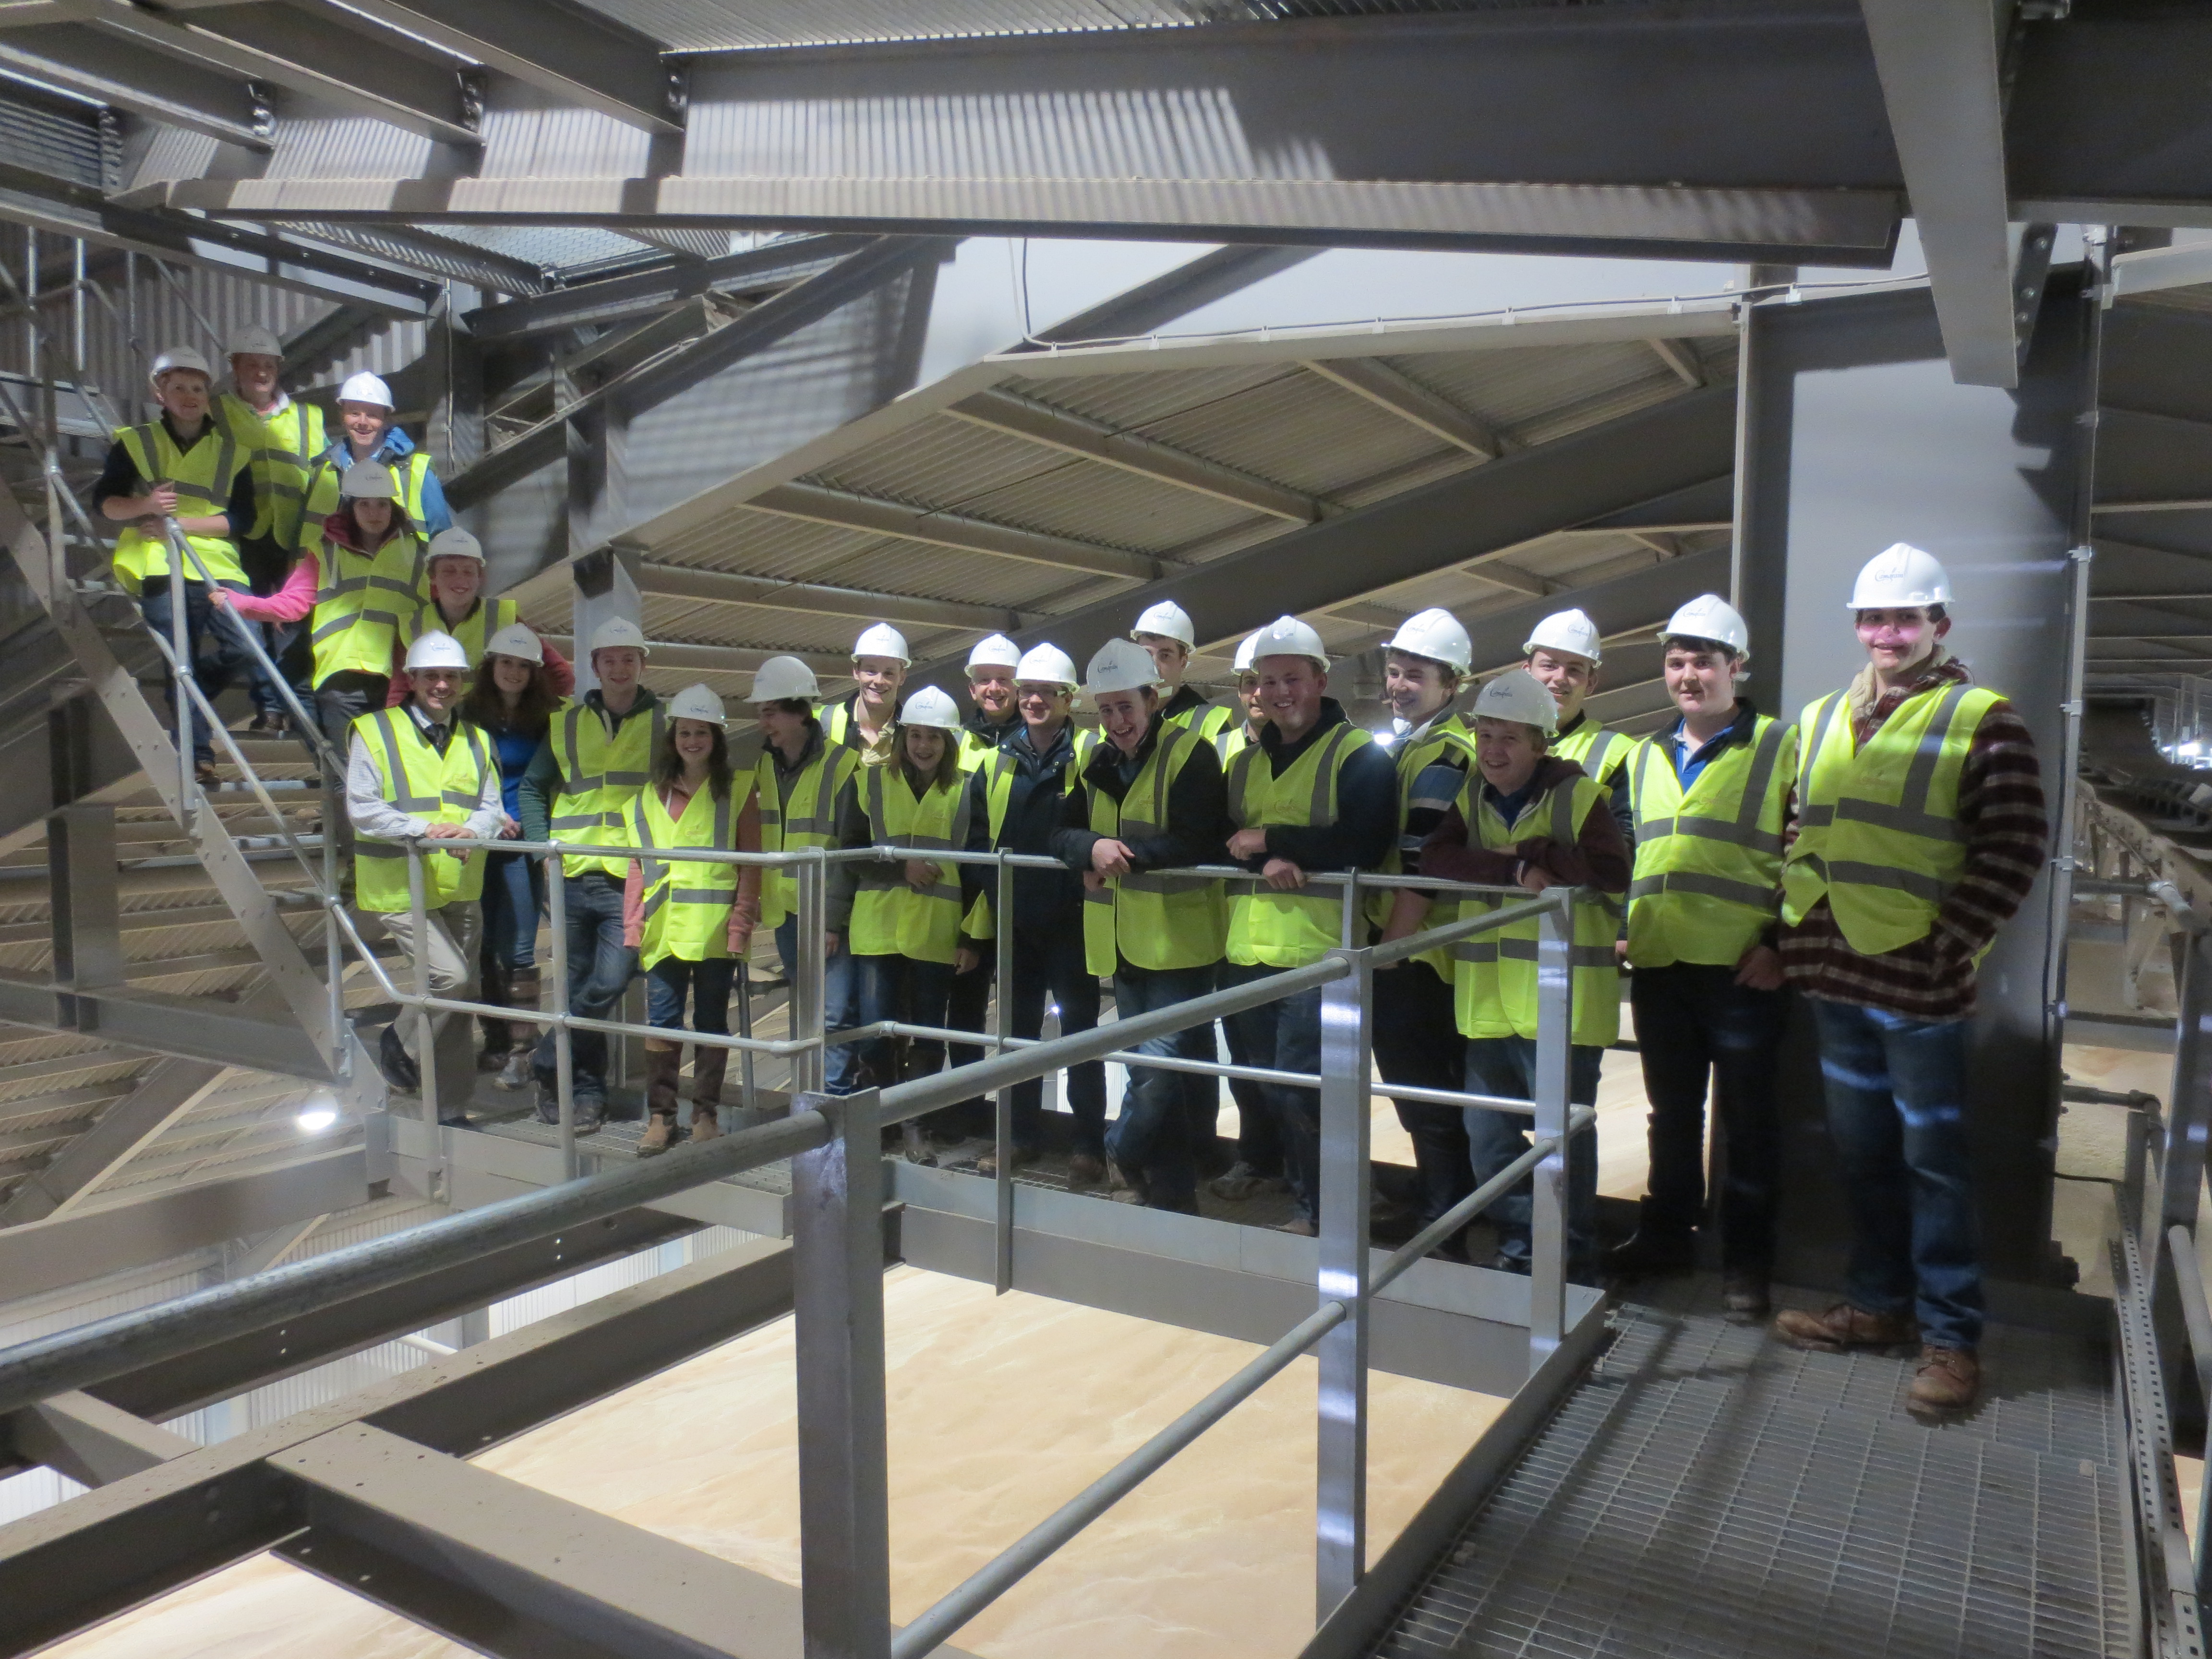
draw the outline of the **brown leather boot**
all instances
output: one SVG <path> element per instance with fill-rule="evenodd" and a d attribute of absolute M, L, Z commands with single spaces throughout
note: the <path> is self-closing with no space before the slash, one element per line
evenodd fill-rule
<path fill-rule="evenodd" d="M 715 1139 L 721 1133 L 718 1117 L 729 1052 L 720 1047 L 693 1047 L 692 1111 L 690 1138 L 695 1142 Z"/>
<path fill-rule="evenodd" d="M 543 1028 L 526 1022 L 509 1022 L 507 1027 L 512 1045 L 507 1050 L 503 1067 L 494 1082 L 501 1090 L 520 1091 L 530 1087 L 532 1081 L 532 1059 Z M 535 1012 L 540 1007 L 541 983 L 538 968 L 510 969 L 506 989 L 506 1006 Z"/>
<path fill-rule="evenodd" d="M 516 1039 L 515 1029 L 509 1022 L 488 1017 L 478 1017 L 483 1043 L 476 1060 L 478 1072 L 498 1073 L 504 1066 Z M 512 971 L 504 963 L 492 962 L 483 971 L 479 1000 L 492 1006 L 509 1006 Z"/>
<path fill-rule="evenodd" d="M 1915 1341 L 1917 1329 L 1909 1316 L 1869 1313 L 1845 1303 L 1838 1303 L 1820 1314 L 1795 1310 L 1785 1310 L 1777 1317 L 1773 1328 L 1777 1335 L 1800 1346 L 1820 1351 L 1840 1352 L 1851 1348 L 1900 1346 Z"/>
<path fill-rule="evenodd" d="M 650 1157 L 665 1152 L 674 1142 L 679 1103 L 678 1091 L 682 1048 L 672 1043 L 665 1047 L 656 1039 L 648 1039 L 645 1048 L 648 1125 L 635 1146 L 638 1157 Z"/>
<path fill-rule="evenodd" d="M 1978 1394 L 1979 1373 L 1978 1357 L 1974 1352 L 1929 1345 L 1923 1346 L 1910 1394 L 1911 1405 L 1926 1410 L 1958 1411 L 1972 1406 Z"/>

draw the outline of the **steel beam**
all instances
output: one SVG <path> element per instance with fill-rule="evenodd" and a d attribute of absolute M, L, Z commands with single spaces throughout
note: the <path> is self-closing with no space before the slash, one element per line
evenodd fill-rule
<path fill-rule="evenodd" d="M 1440 440 L 1486 461 L 1504 454 L 1505 446 L 1497 433 L 1486 424 L 1389 365 L 1370 357 L 1309 360 L 1302 365 L 1306 370 L 1348 391 Z"/>
<path fill-rule="evenodd" d="M 66 1215 L 90 1198 L 100 1185 L 165 1129 L 205 1099 L 228 1069 L 215 1061 L 169 1058 L 160 1061 L 86 1129 L 71 1139 L 44 1167 L 27 1175 L 0 1206 L 0 1228 Z"/>
<path fill-rule="evenodd" d="M 1676 605 L 1699 592 L 1725 591 L 1729 564 L 1729 550 L 1723 547 L 1648 565 L 1614 578 L 1571 590 L 1574 603 L 1590 615 L 1606 635 L 1620 632 L 1653 616 L 1667 616 Z M 1557 595 L 1473 617 L 1468 629 L 1477 673 L 1521 661 L 1523 645 L 1534 624 L 1558 606 Z"/>
<path fill-rule="evenodd" d="M 1048 349 L 1054 346 L 1139 338 L 1200 308 L 1303 263 L 1324 251 L 1315 247 L 1274 247 L 1246 244 L 1224 246 L 1186 263 L 1036 332 L 1017 350 Z"/>
<path fill-rule="evenodd" d="M 647 597 L 680 598 L 707 603 L 795 611 L 926 626 L 993 631 L 1019 628 L 1042 619 L 1031 614 L 988 605 L 923 599 L 747 575 L 646 561 L 639 565 L 638 585 Z"/>
<path fill-rule="evenodd" d="M 1685 339 L 1654 337 L 1648 343 L 1654 352 L 1669 369 L 1688 386 L 1698 389 L 1708 383 L 1702 361 L 1695 349 L 1693 342 Z"/>
<path fill-rule="evenodd" d="M 1328 510 L 1320 499 L 1224 464 L 1002 388 L 993 388 L 951 404 L 944 413 L 961 421 L 1274 517 L 1301 524 L 1316 522 Z"/>
<path fill-rule="evenodd" d="M 327 1215 L 315 1215 L 287 1224 L 246 1239 L 227 1243 L 223 1248 L 222 1277 L 232 1280 L 248 1278 L 280 1264 L 329 1218 Z"/>
<path fill-rule="evenodd" d="M 1139 581 L 1156 580 L 1171 562 L 1152 555 L 1005 526 L 958 513 L 863 495 L 818 484 L 799 482 L 769 487 L 744 502 L 750 509 L 934 545 Z"/>
<path fill-rule="evenodd" d="M 506 301 L 467 313 L 464 319 L 474 337 L 483 342 L 516 339 L 569 329 L 605 325 L 667 307 L 705 292 L 777 286 L 799 279 L 866 246 L 870 239 L 856 233 L 785 239 L 745 252 L 703 261 L 673 261 L 644 271 L 580 283 L 532 297 Z"/>
<path fill-rule="evenodd" d="M 662 60 L 657 43 L 595 12 L 533 3 L 533 0 L 356 0 L 346 8 L 312 0 L 312 10 L 326 15 L 349 10 L 377 19 L 544 91 L 564 104 L 596 111 L 627 125 L 668 137 L 681 133 L 680 82 Z"/>
<path fill-rule="evenodd" d="M 82 1030 L 125 1047 L 184 1059 L 205 1060 L 326 1084 L 332 1079 L 331 1067 L 312 1036 L 296 1025 L 241 1014 L 228 1005 L 139 990 L 78 990 L 0 975 L 0 1021 L 59 1031 Z M 298 957 L 301 975 L 309 974 L 303 954 Z"/>
<path fill-rule="evenodd" d="M 197 1443 L 82 1393 L 68 1393 L 13 1413 L 0 1426 L 10 1454 L 18 1463 L 46 1467 L 90 1488 L 136 1474 L 198 1449 Z"/>
<path fill-rule="evenodd" d="M 2008 188 L 1996 16 L 1991 0 L 1862 0 L 1864 16 L 1954 379 L 1964 384 L 2014 387 L 2020 379 L 2008 236 Z"/>
<path fill-rule="evenodd" d="M 773 655 L 796 656 L 824 678 L 842 678 L 851 675 L 851 658 L 825 652 L 779 651 L 765 647 L 712 645 L 649 640 L 648 647 L 653 661 L 660 667 L 713 672 L 754 672 Z M 576 644 L 573 635 L 552 631 L 541 636 L 567 652 Z"/>
<path fill-rule="evenodd" d="M 146 118 L 264 154 L 271 149 L 272 127 L 264 110 L 258 116 L 245 80 L 73 22 L 58 22 L 43 27 L 0 29 L 0 65 Z"/>

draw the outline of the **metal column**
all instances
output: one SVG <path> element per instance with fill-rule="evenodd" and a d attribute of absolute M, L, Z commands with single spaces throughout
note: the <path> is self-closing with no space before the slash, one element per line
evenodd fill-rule
<path fill-rule="evenodd" d="M 1528 1367 L 1533 1376 L 1560 1344 L 1565 1335 L 1567 1252 L 1567 1161 L 1571 1151 L 1565 1141 L 1571 1084 L 1573 999 L 1572 960 L 1573 915 L 1571 889 L 1551 888 L 1544 895 L 1556 904 L 1541 916 L 1537 951 L 1538 1026 L 1536 1066 L 1531 1097 L 1534 1106 L 1533 1130 L 1538 1142 L 1555 1139 L 1560 1143 L 1533 1170 Z"/>
<path fill-rule="evenodd" d="M 1373 973 L 1368 950 L 1339 951 L 1354 963 L 1353 974 L 1324 986 L 1321 991 L 1319 1262 L 1318 1303 L 1340 1303 L 1351 1315 L 1321 1339 L 1317 1423 L 1316 1623 L 1322 1622 L 1356 1587 L 1365 1569 L 1370 1162 L 1372 1065 L 1370 1023 Z"/>

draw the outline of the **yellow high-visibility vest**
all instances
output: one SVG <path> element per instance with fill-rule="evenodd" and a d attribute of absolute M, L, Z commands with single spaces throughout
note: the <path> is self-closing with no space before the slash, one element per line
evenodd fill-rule
<path fill-rule="evenodd" d="M 1238 754 L 1255 742 L 1247 723 L 1239 721 L 1224 727 L 1212 738 L 1217 755 L 1223 766 L 1225 774 L 1230 763 Z"/>
<path fill-rule="evenodd" d="M 836 844 L 836 803 L 860 761 L 858 751 L 824 742 L 797 775 L 787 781 L 776 768 L 774 746 L 764 746 L 756 765 L 755 777 L 761 805 L 762 841 L 764 852 L 831 847 Z M 797 911 L 797 876 L 788 868 L 764 868 L 762 887 L 762 924 L 772 929 Z"/>
<path fill-rule="evenodd" d="M 1231 818 L 1237 828 L 1328 825 L 1337 821 L 1339 782 L 1346 759 L 1373 741 L 1370 732 L 1343 721 L 1305 749 L 1288 770 L 1276 777 L 1265 746 L 1254 743 L 1236 756 L 1227 775 L 1227 792 Z M 1230 898 L 1226 956 L 1232 963 L 1285 968 L 1306 965 L 1340 945 L 1348 890 L 1334 886 L 1286 893 L 1260 884 L 1238 888 Z"/>
<path fill-rule="evenodd" d="M 1824 896 L 1850 948 L 1866 956 L 1894 951 L 1928 935 L 1945 896 L 1964 872 L 1966 851 L 1959 811 L 1960 780 L 1976 732 L 2002 696 L 1980 687 L 1951 682 L 1923 691 L 1899 705 L 1863 749 L 1856 745 L 1846 692 L 1834 692 L 1807 707 L 1800 725 L 1804 737 L 1798 770 L 1798 835 L 1784 859 L 1781 916 L 1787 925 L 1798 926 Z"/>
<path fill-rule="evenodd" d="M 1224 951 L 1227 916 L 1223 883 L 1218 879 L 1134 872 L 1085 891 L 1084 927 L 1086 969 L 1094 977 L 1109 976 L 1121 961 L 1149 970 L 1188 969 L 1219 961 Z M 1103 791 L 1077 780 L 1077 787 L 1089 790 L 1089 826 L 1096 834 L 1119 840 L 1158 835 L 1166 827 L 1170 792 L 1182 770 L 1207 745 L 1205 738 L 1185 727 L 1162 722 L 1153 750 L 1119 803 Z"/>
<path fill-rule="evenodd" d="M 294 398 L 273 416 L 263 416 L 234 392 L 223 394 L 218 400 L 219 412 L 243 444 L 250 444 L 257 516 L 248 535 L 287 550 L 298 550 L 302 543 L 301 525 L 305 512 L 307 471 L 313 458 L 328 447 L 321 408 Z"/>
<path fill-rule="evenodd" d="M 372 554 L 365 556 L 325 537 L 317 553 L 318 589 L 311 623 L 313 683 L 319 686 L 336 672 L 349 672 L 389 676 L 402 623 L 424 601 L 427 581 L 423 544 L 413 532 L 394 532 Z"/>
<path fill-rule="evenodd" d="M 480 665 L 485 654 L 488 638 L 519 620 L 518 603 L 509 599 L 484 599 L 478 598 L 469 616 L 458 623 L 447 623 L 434 599 L 426 600 L 402 623 L 398 641 L 403 651 L 427 632 L 434 631 L 449 634 L 462 644 L 472 665 Z"/>
<path fill-rule="evenodd" d="M 1421 773 L 1440 757 L 1455 750 L 1467 759 L 1468 771 L 1473 771 L 1475 735 L 1459 714 L 1446 712 L 1438 716 L 1418 742 L 1400 743 L 1393 757 L 1396 776 L 1397 827 L 1401 837 L 1412 805 L 1412 792 Z M 1378 929 L 1389 923 L 1400 889 L 1380 887 L 1370 893 L 1366 904 L 1367 919 Z M 1411 959 L 1428 964 L 1442 979 L 1451 979 L 1449 947 L 1439 947 Z M 1396 838 L 1381 868 L 1385 874 L 1400 874 L 1404 867 L 1401 847 Z M 1428 925 L 1441 925 L 1432 919 Z"/>
<path fill-rule="evenodd" d="M 479 808 L 488 774 L 494 769 L 489 742 L 482 732 L 465 720 L 454 719 L 445 752 L 441 755 L 410 714 L 404 708 L 380 708 L 358 716 L 350 725 L 377 764 L 382 799 L 400 811 L 434 823 L 462 823 Z M 403 845 L 360 836 L 355 844 L 356 899 L 362 910 L 381 913 L 404 911 L 411 908 L 407 855 Z M 433 852 L 426 847 L 423 855 L 425 908 L 481 898 L 487 860 L 481 848 Z"/>
<path fill-rule="evenodd" d="M 248 468 L 251 453 L 222 421 L 210 415 L 201 437 L 187 449 L 179 450 L 163 420 L 115 429 L 114 437 L 125 448 L 140 477 L 150 484 L 167 482 L 175 489 L 178 518 L 226 515 L 237 475 Z M 118 534 L 111 567 L 129 591 L 141 593 L 149 581 L 168 578 L 170 553 L 165 535 L 145 536 L 133 525 L 126 525 Z M 232 536 L 191 535 L 185 538 L 215 582 L 246 580 L 234 538 L 240 528 L 233 525 Z M 200 580 L 202 573 L 187 563 L 185 580 Z"/>
<path fill-rule="evenodd" d="M 602 711 L 574 698 L 553 718 L 549 735 L 561 778 L 551 807 L 550 829 L 554 840 L 595 845 L 623 846 L 628 842 L 627 809 L 648 781 L 652 758 L 660 749 L 665 707 L 656 699 L 646 708 L 635 708 L 611 738 Z M 622 880 L 627 872 L 628 854 L 613 856 L 563 854 L 563 871 L 570 878 L 597 872 Z"/>
<path fill-rule="evenodd" d="M 1613 787 L 1636 739 L 1607 728 L 1586 715 L 1571 732 L 1558 735 L 1547 745 L 1547 755 L 1575 762 L 1593 780 L 1609 790 Z"/>
<path fill-rule="evenodd" d="M 1538 1027 L 1538 956 L 1541 922 L 1532 917 L 1452 945 L 1456 1021 L 1461 1034 L 1470 1038 L 1535 1037 Z M 1565 847 L 1574 846 L 1589 811 L 1605 810 L 1607 791 L 1586 776 L 1569 778 L 1524 805 L 1512 823 L 1507 823 L 1486 794 L 1480 772 L 1472 768 L 1457 802 L 1473 844 L 1502 853 L 1537 835 Z M 1619 1035 L 1618 908 L 1608 902 L 1576 904 L 1570 947 L 1572 996 L 1571 1042 L 1577 1046 L 1608 1047 Z M 1468 920 L 1518 900 L 1479 895 L 1461 901 L 1457 920 Z"/>
<path fill-rule="evenodd" d="M 995 848 L 1001 845 L 1006 817 L 1010 807 L 1012 781 L 1019 763 L 1015 756 L 1002 748 L 987 757 L 986 801 L 990 846 Z M 1082 770 L 1101 740 L 1097 730 L 1073 730 L 1073 754 L 1062 774 L 1060 793 L 1064 797 L 1074 791 Z M 994 936 L 994 886 L 975 896 L 963 926 L 968 935 L 980 939 Z"/>
<path fill-rule="evenodd" d="M 737 826 L 756 784 L 753 773 L 735 773 L 727 796 L 717 800 L 706 785 L 690 798 L 681 816 L 672 819 L 656 787 L 642 788 L 627 809 L 629 839 L 640 848 L 642 908 L 640 964 L 647 969 L 668 956 L 690 963 L 729 957 L 728 917 L 738 885 L 740 868 L 732 864 L 653 859 L 655 848 L 708 848 L 737 852 Z"/>
<path fill-rule="evenodd" d="M 955 961 L 960 933 L 962 898 L 958 865 L 941 860 L 935 865 L 938 878 L 929 889 L 916 889 L 905 881 L 902 866 L 861 865 L 850 921 L 850 947 L 854 956 L 902 956 L 914 960 L 950 964 Z M 970 810 L 966 774 L 958 774 L 951 783 L 930 785 L 917 799 L 900 762 L 865 766 L 859 786 L 875 844 L 918 851 L 957 850 L 965 845 Z"/>
<path fill-rule="evenodd" d="M 1236 714 L 1226 706 L 1201 704 L 1164 717 L 1165 724 L 1190 731 L 1200 738 L 1211 741 L 1218 738 L 1233 724 L 1242 724 Z"/>
<path fill-rule="evenodd" d="M 341 486 L 345 469 L 331 460 L 330 449 L 327 446 L 307 467 L 302 537 L 318 533 L 323 520 L 339 509 L 342 497 Z M 400 503 L 411 526 L 419 532 L 424 522 L 423 496 L 424 481 L 432 471 L 428 453 L 419 448 L 385 464 L 390 466 L 400 491 Z"/>
<path fill-rule="evenodd" d="M 1632 968 L 1656 968 L 1679 962 L 1733 966 L 1754 945 L 1774 921 L 1778 905 L 1786 807 L 1797 763 L 1796 728 L 1765 716 L 1757 716 L 1748 742 L 1732 744 L 1705 764 L 1687 790 L 1683 790 L 1663 734 L 1639 741 L 1627 763 L 1636 821 L 1635 874 L 1629 892 L 1628 960 Z"/>

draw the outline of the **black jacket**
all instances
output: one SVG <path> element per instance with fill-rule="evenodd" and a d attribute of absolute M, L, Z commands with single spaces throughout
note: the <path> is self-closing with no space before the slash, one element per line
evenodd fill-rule
<path fill-rule="evenodd" d="M 1228 823 L 1225 785 L 1213 744 L 1193 738 L 1193 751 L 1169 786 L 1165 830 L 1157 836 L 1133 838 L 1121 835 L 1139 872 L 1224 862 Z M 1084 770 L 1078 787 L 1065 798 L 1058 828 L 1050 837 L 1051 853 L 1079 873 L 1091 870 L 1092 848 L 1101 837 L 1090 829 L 1090 790 L 1097 790 L 1119 804 L 1153 757 L 1163 726 L 1163 714 L 1157 714 L 1135 756 L 1127 757 L 1109 741 L 1101 741 Z"/>
<path fill-rule="evenodd" d="M 1345 760 L 1339 780 L 1336 822 L 1325 825 L 1276 825 L 1267 828 L 1266 854 L 1244 861 L 1255 872 L 1262 869 L 1269 858 L 1285 858 L 1310 872 L 1371 869 L 1384 862 L 1398 836 L 1395 767 L 1389 749 L 1370 742 L 1352 750 Z M 1350 723 L 1340 704 L 1333 698 L 1322 698 L 1321 715 L 1311 730 L 1296 743 L 1285 744 L 1272 720 L 1261 729 L 1259 751 L 1251 764 L 1270 763 L 1273 776 L 1279 776 L 1336 727 Z"/>
<path fill-rule="evenodd" d="M 1049 854 L 1051 837 L 1059 826 L 1063 787 L 1074 763 L 1073 726 L 1064 726 L 1047 753 L 1037 754 L 1025 725 L 1001 744 L 999 757 L 1012 757 L 1014 768 L 1006 812 L 999 838 L 993 842 L 988 809 L 990 778 L 1002 761 L 997 756 L 971 774 L 968 851 L 988 851 L 1001 848 L 1022 853 Z M 1079 878 L 1066 870 L 1018 869 L 1014 878 L 1014 927 L 1025 934 L 1079 926 L 1083 890 Z M 996 871 L 988 865 L 961 866 L 965 902 L 982 893 L 996 898 Z"/>

